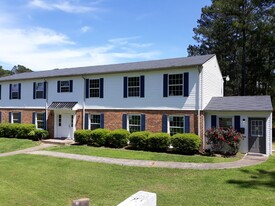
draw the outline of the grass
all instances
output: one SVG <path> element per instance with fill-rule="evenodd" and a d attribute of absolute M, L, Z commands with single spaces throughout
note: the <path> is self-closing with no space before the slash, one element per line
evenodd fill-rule
<path fill-rule="evenodd" d="M 182 155 L 163 153 L 150 152 L 121 149 L 113 149 L 100 147 L 100 148 L 96 147 L 86 146 L 58 146 L 56 147 L 48 148 L 45 150 L 53 151 L 69 153 L 87 155 L 105 157 L 118 158 L 131 159 L 144 160 L 163 161 L 186 162 L 202 162 L 209 163 L 224 162 L 228 162 L 235 161 L 241 158 L 244 155 L 239 154 L 235 157 L 230 158 L 218 157 L 213 157 L 197 155 L 192 155 L 190 156 L 186 155 Z"/>
<path fill-rule="evenodd" d="M 131 167 L 81 161 L 42 156 L 30 155 L 25 154 L 0 158 L 0 198 L 1 206 L 17 205 L 40 206 L 65 206 L 70 205 L 70 200 L 86 197 L 91 199 L 91 205 L 96 206 L 117 205 L 131 195 L 141 190 L 157 193 L 158 206 L 177 205 L 201 205 L 205 206 L 210 205 L 224 205 L 233 206 L 237 205 L 241 206 L 274 205 L 275 199 L 275 156 L 271 156 L 268 161 L 260 165 L 238 169 L 216 170 L 186 170 L 153 168 Z"/>
<path fill-rule="evenodd" d="M 0 153 L 4 153 L 13 151 L 18 150 L 25 149 L 31 147 L 37 146 L 40 143 L 29 140 L 24 139 L 6 138 L 0 138 Z"/>

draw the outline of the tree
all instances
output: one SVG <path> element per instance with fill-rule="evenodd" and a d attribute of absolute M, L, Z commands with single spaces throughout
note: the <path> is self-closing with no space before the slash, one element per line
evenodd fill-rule
<path fill-rule="evenodd" d="M 4 70 L 2 66 L 0 66 L 0 77 L 2 77 L 12 75 L 12 72 L 8 70 Z"/>
<path fill-rule="evenodd" d="M 275 106 L 275 74 L 273 74 L 275 60 L 274 50 L 275 40 L 274 36 L 275 26 L 274 17 L 275 9 L 273 0 L 212 0 L 212 5 L 203 7 L 201 17 L 198 21 L 198 25 L 194 30 L 195 35 L 194 38 L 198 43 L 198 45 L 189 45 L 188 50 L 189 56 L 216 53 L 223 75 L 230 75 L 230 82 L 226 82 L 225 87 L 225 95 L 263 95 L 268 94 L 273 97 L 273 103 Z"/>
<path fill-rule="evenodd" d="M 11 71 L 12 71 L 13 74 L 23 73 L 28 72 L 32 72 L 32 70 L 29 70 L 31 69 L 24 67 L 26 66 L 20 65 L 16 65 L 18 66 L 14 66 Z"/>

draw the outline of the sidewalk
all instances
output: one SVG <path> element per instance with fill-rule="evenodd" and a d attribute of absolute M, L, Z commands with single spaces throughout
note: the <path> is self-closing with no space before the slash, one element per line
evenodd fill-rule
<path fill-rule="evenodd" d="M 254 156 L 246 155 L 243 159 L 236 161 L 232 162 L 220 163 L 195 163 L 173 162 L 158 161 L 138 160 L 124 159 L 112 158 L 100 157 L 84 155 L 73 154 L 57 152 L 47 151 L 31 151 L 26 154 L 41 155 L 50 156 L 55 157 L 71 159 L 92 162 L 97 162 L 101 163 L 114 164 L 124 166 L 148 167 L 168 168 L 187 169 L 197 169 L 201 170 L 216 169 L 222 169 L 237 168 L 254 165 L 260 164 L 266 161 L 269 158 L 265 156 Z"/>

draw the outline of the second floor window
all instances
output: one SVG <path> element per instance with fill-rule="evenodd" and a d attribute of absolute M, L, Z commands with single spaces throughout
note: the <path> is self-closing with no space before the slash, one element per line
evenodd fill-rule
<path fill-rule="evenodd" d="M 169 96 L 182 96 L 183 94 L 183 74 L 171 74 L 170 73 L 168 82 L 169 86 L 168 88 L 169 90 Z"/>
<path fill-rule="evenodd" d="M 17 84 L 10 84 L 10 99 L 20 99 L 21 97 L 21 93 L 20 95 L 21 91 L 21 84 L 19 83 Z"/>
<path fill-rule="evenodd" d="M 100 79 L 90 79 L 90 97 L 100 97 Z"/>
<path fill-rule="evenodd" d="M 73 92 L 73 80 L 66 80 L 64 81 L 58 81 L 57 84 L 57 92 L 60 93 L 60 92 L 63 93 Z"/>
<path fill-rule="evenodd" d="M 140 95 L 140 77 L 128 77 L 128 96 L 131 97 L 139 97 Z"/>
<path fill-rule="evenodd" d="M 44 90 L 45 92 L 44 87 L 44 82 L 37 82 L 39 83 L 35 83 L 35 98 L 38 99 L 43 99 L 44 97 Z"/>

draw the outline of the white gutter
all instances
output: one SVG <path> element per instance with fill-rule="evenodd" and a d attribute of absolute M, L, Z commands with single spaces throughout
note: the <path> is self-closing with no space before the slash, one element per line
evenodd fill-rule
<path fill-rule="evenodd" d="M 82 77 L 84 81 L 84 85 L 83 89 L 84 87 L 83 94 L 83 101 L 82 108 L 83 106 L 82 111 L 83 109 L 82 113 L 83 111 L 82 120 L 82 128 L 84 131 L 85 127 L 85 112 L 86 102 L 85 104 L 86 98 L 86 90 L 85 85 L 86 87 L 85 83 L 86 85 L 86 80 L 82 75 L 81 77 Z"/>
<path fill-rule="evenodd" d="M 200 131 L 201 133 L 200 126 L 201 122 L 200 117 L 201 108 L 201 104 L 200 104 L 202 100 L 202 93 L 200 84 L 202 83 L 202 78 L 201 71 L 202 67 L 198 66 L 197 65 L 198 73 L 198 93 L 197 91 L 198 97 L 198 104 L 197 108 L 198 112 L 197 114 L 198 122 L 198 136 L 200 136 Z M 203 145 L 203 149 L 204 147 L 204 136 L 202 137 L 203 139 L 202 143 Z"/>
<path fill-rule="evenodd" d="M 46 82 L 46 88 L 44 89 L 46 92 L 46 101 L 45 106 L 46 120 L 48 120 L 48 83 L 46 79 L 43 80 Z M 46 124 L 46 131 L 48 128 L 48 124 Z"/>

